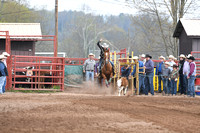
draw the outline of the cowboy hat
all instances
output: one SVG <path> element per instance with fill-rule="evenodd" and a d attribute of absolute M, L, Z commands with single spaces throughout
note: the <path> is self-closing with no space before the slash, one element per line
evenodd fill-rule
<path fill-rule="evenodd" d="M 169 55 L 168 59 L 169 58 L 170 59 L 174 59 L 174 56 L 173 55 Z"/>
<path fill-rule="evenodd" d="M 191 56 L 186 59 L 191 60 L 195 61 L 194 60 L 196 59 L 192 56 Z"/>
<path fill-rule="evenodd" d="M 181 58 L 186 58 L 184 54 L 182 54 L 178 57 Z"/>
<path fill-rule="evenodd" d="M 169 62 L 165 62 L 165 64 L 170 66 L 170 63 Z"/>
<path fill-rule="evenodd" d="M 165 61 L 165 57 L 161 55 L 159 58 L 160 59 L 164 59 Z"/>
<path fill-rule="evenodd" d="M 103 43 L 102 46 L 104 48 L 108 48 L 110 46 L 106 43 Z"/>
<path fill-rule="evenodd" d="M 139 56 L 133 56 L 132 60 L 133 59 L 136 59 L 137 61 L 138 57 Z"/>
<path fill-rule="evenodd" d="M 175 67 L 176 68 L 179 66 L 177 64 L 173 64 L 173 69 Z"/>
<path fill-rule="evenodd" d="M 87 56 L 96 56 L 92 53 L 91 53 Z"/>
<path fill-rule="evenodd" d="M 188 58 L 193 55 L 189 54 L 185 57 Z"/>
<path fill-rule="evenodd" d="M 153 57 L 148 54 L 146 54 L 145 58 L 150 57 L 148 58 L 152 58 Z"/>
<path fill-rule="evenodd" d="M 6 58 L 2 53 L 0 56 L 0 59 L 6 59 Z"/>
<path fill-rule="evenodd" d="M 3 52 L 2 55 L 6 56 L 10 56 L 11 55 L 6 52 Z"/>
<path fill-rule="evenodd" d="M 145 58 L 145 54 L 143 54 L 138 57 L 142 58 L 141 57 Z"/>

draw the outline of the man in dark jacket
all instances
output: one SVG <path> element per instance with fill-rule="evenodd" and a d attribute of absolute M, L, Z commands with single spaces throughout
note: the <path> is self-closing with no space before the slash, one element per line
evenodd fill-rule
<path fill-rule="evenodd" d="M 186 82 L 184 78 L 183 69 L 183 68 L 185 61 L 185 57 L 186 59 L 185 55 L 181 54 L 179 57 L 180 60 L 179 65 L 179 80 L 180 78 L 179 85 L 180 83 L 179 87 L 180 85 L 179 91 L 181 94 L 185 94 L 186 96 Z"/>
<path fill-rule="evenodd" d="M 145 92 L 146 90 L 145 95 L 148 95 L 148 91 L 150 90 L 151 94 L 154 95 L 153 79 L 154 75 L 154 62 L 151 60 L 152 56 L 151 57 L 148 53 L 146 56 L 145 70 L 146 74 L 145 81 Z"/>
<path fill-rule="evenodd" d="M 101 44 L 103 45 L 99 44 L 104 40 L 100 39 L 97 43 L 97 45 L 101 51 L 100 54 L 99 67 L 99 74 L 101 71 L 101 67 L 103 60 L 104 56 L 104 52 L 107 48 L 108 50 L 109 45 L 105 43 Z M 114 65 L 110 60 L 111 66 L 112 64 L 113 75 L 113 77 L 115 73 L 114 72 Z"/>
<path fill-rule="evenodd" d="M 129 65 L 125 65 L 125 66 L 121 68 L 121 74 L 122 72 L 121 77 L 126 77 L 128 81 L 129 74 L 130 76 L 131 68 Z"/>
<path fill-rule="evenodd" d="M 6 79 L 6 76 L 8 76 L 8 72 L 6 67 L 4 63 L 4 59 L 7 58 L 3 55 L 0 55 L 0 94 L 3 94 L 3 86 Z"/>

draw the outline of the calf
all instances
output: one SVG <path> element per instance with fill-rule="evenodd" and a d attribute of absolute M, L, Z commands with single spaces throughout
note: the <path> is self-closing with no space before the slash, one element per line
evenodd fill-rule
<path fill-rule="evenodd" d="M 120 78 L 117 82 L 117 84 L 119 91 L 119 96 L 120 96 L 122 92 L 124 96 L 125 95 L 127 91 L 128 87 L 128 81 L 126 77 L 124 77 Z"/>

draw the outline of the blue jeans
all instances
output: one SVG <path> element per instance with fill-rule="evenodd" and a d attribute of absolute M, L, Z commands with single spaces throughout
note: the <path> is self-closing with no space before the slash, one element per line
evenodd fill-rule
<path fill-rule="evenodd" d="M 0 79 L 0 94 L 4 93 L 3 92 L 3 87 L 6 77 L 7 76 L 1 76 Z"/>
<path fill-rule="evenodd" d="M 186 91 L 186 94 L 189 95 L 189 94 L 188 91 L 189 93 L 188 88 L 188 82 L 187 75 L 184 75 L 184 79 Z"/>
<path fill-rule="evenodd" d="M 139 74 L 139 92 L 140 92 L 142 87 L 143 90 L 142 90 L 144 94 L 145 90 L 145 86 L 144 82 L 145 76 L 144 74 Z"/>
<path fill-rule="evenodd" d="M 6 81 L 6 77 L 4 83 L 2 90 L 4 94 L 5 92 Z"/>
<path fill-rule="evenodd" d="M 194 86 L 195 78 L 197 77 L 193 76 L 189 76 L 191 77 L 188 79 L 188 92 L 189 96 L 191 96 L 195 97 L 195 90 Z"/>
<path fill-rule="evenodd" d="M 162 77 L 160 73 L 158 75 L 158 79 L 159 85 L 158 92 L 161 92 L 161 85 Z"/>
<path fill-rule="evenodd" d="M 93 82 L 94 80 L 94 72 L 92 71 L 86 71 L 86 81 L 89 81 L 91 79 Z"/>
<path fill-rule="evenodd" d="M 177 91 L 177 81 L 174 80 L 176 79 L 172 79 L 171 82 L 171 86 L 172 90 L 171 92 L 172 96 L 173 94 L 176 95 Z"/>
<path fill-rule="evenodd" d="M 168 92 L 169 90 L 168 94 L 170 94 L 171 90 L 171 82 L 168 78 Z"/>
<path fill-rule="evenodd" d="M 164 78 L 162 79 L 163 81 L 163 91 L 166 93 L 164 94 L 169 94 L 168 85 L 168 78 Z"/>
<path fill-rule="evenodd" d="M 146 73 L 145 82 L 145 96 L 146 94 L 147 96 L 150 89 L 150 93 L 153 95 L 154 95 L 154 91 L 153 82 L 154 73 Z"/>

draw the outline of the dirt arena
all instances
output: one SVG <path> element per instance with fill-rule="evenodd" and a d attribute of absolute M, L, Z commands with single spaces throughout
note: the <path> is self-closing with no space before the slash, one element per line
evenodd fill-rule
<path fill-rule="evenodd" d="M 135 132 L 144 133 L 153 133 L 157 132 L 162 133 L 167 133 L 180 132 L 191 133 L 200 132 L 200 97 L 193 98 L 189 98 L 182 96 L 171 97 L 153 96 L 124 96 L 120 97 L 112 95 L 102 94 L 82 94 L 65 92 L 61 93 L 47 93 L 43 94 L 29 93 L 30 94 L 22 93 L 15 93 L 9 92 L 3 95 L 0 95 L 0 126 L 1 124 L 0 132 L 4 133 L 39 132 L 73 133 L 71 132 L 80 133 L 131 133 Z"/>

